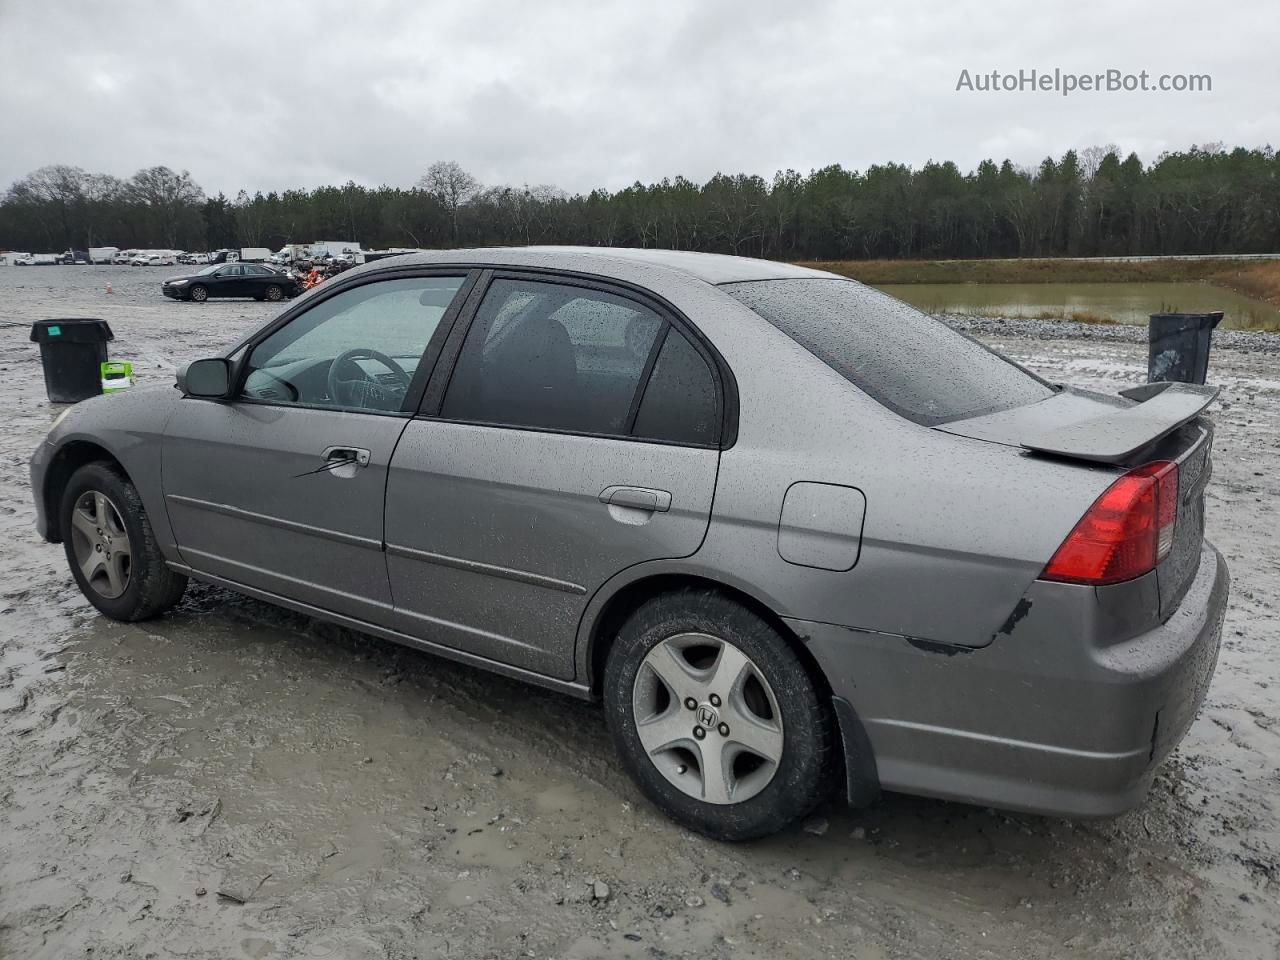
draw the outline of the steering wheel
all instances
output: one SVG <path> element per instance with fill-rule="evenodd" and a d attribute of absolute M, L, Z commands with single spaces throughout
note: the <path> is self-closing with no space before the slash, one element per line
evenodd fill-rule
<path fill-rule="evenodd" d="M 410 384 L 410 376 L 393 358 L 381 352 L 367 348 L 355 348 L 342 353 L 333 359 L 327 374 L 328 396 L 340 405 L 377 409 L 391 409 L 398 407 Z M 392 389 L 372 378 L 354 361 L 366 359 L 375 360 L 389 370 L 399 382 L 399 390 Z M 338 375 L 344 365 L 354 368 L 359 375 L 357 379 L 343 379 Z"/>

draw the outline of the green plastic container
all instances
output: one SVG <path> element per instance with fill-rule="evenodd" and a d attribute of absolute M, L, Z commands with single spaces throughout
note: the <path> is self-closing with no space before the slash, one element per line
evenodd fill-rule
<path fill-rule="evenodd" d="M 103 361 L 100 366 L 102 394 L 108 394 L 121 392 L 130 388 L 135 382 L 132 371 L 131 363 L 124 361 Z"/>

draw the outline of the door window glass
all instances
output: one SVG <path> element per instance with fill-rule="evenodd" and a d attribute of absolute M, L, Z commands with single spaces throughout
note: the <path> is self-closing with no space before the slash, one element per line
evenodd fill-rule
<path fill-rule="evenodd" d="M 695 444 L 716 444 L 719 437 L 719 421 L 714 377 L 707 361 L 684 336 L 673 328 L 668 332 L 643 395 L 633 432 L 635 436 L 671 442 Z"/>
<path fill-rule="evenodd" d="M 258 344 L 250 353 L 243 397 L 263 401 L 391 412 L 399 411 L 412 378 L 432 336 L 465 278 L 459 276 L 392 279 L 357 286 L 327 299 L 298 316 Z"/>
<path fill-rule="evenodd" d="M 469 331 L 443 402 L 442 415 L 448 418 L 601 434 L 625 434 L 632 404 L 648 358 L 664 322 L 655 312 L 632 300 L 598 291 L 556 283 L 503 279 L 492 283 Z"/>

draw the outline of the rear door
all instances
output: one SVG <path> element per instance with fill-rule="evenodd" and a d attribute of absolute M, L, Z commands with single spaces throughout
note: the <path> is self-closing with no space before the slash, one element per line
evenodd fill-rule
<path fill-rule="evenodd" d="M 708 525 L 718 465 L 724 406 L 719 374 L 710 354 L 692 332 L 645 298 L 583 281 L 537 275 L 504 274 L 490 278 L 469 326 L 459 324 L 444 355 L 458 357 L 449 377 L 445 361 L 428 391 L 421 414 L 407 426 L 392 463 L 387 486 L 387 560 L 398 630 L 561 679 L 573 678 L 575 633 L 588 598 L 612 575 L 641 561 L 688 556 L 699 548 Z"/>

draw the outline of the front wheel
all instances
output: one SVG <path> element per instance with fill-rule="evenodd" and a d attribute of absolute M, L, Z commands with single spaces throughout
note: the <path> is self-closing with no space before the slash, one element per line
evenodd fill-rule
<path fill-rule="evenodd" d="M 671 818 L 711 838 L 741 841 L 774 833 L 810 812 L 828 793 L 840 769 L 837 734 L 830 703 L 788 642 L 765 621 L 735 601 L 712 591 L 688 590 L 660 596 L 641 606 L 623 626 L 609 655 L 604 678 L 604 700 L 609 727 L 625 767 L 644 793 Z"/>
<path fill-rule="evenodd" d="M 188 579 L 166 567 L 141 499 L 132 483 L 104 461 L 80 467 L 72 476 L 62 496 L 60 519 L 65 552 L 74 578 L 87 599 L 106 616 L 123 621 L 145 620 L 165 612 L 181 599 Z"/>
<path fill-rule="evenodd" d="M 208 298 L 208 289 L 202 285 L 194 285 L 189 292 L 190 299 L 195 302 L 205 302 Z"/>

